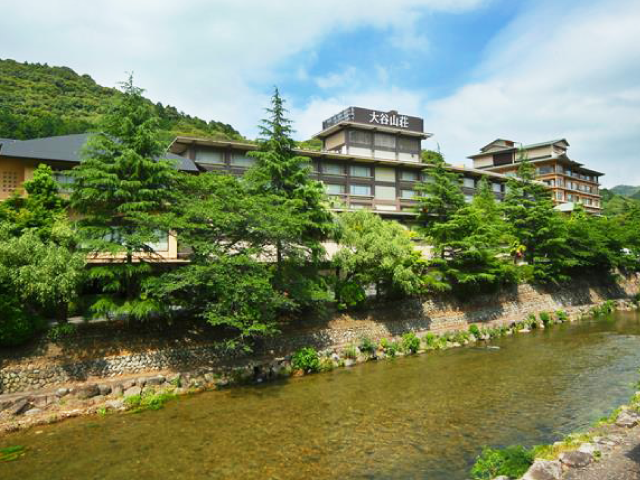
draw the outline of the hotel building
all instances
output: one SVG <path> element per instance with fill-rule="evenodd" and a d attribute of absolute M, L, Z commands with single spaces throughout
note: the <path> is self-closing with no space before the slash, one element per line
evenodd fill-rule
<path fill-rule="evenodd" d="M 536 179 L 547 185 L 552 191 L 552 197 L 559 210 L 570 212 L 575 204 L 582 204 L 585 210 L 598 215 L 602 209 L 599 179 L 603 173 L 588 169 L 584 165 L 569 158 L 567 154 L 569 143 L 564 139 L 555 140 L 529 145 L 524 145 L 508 140 L 498 139 L 481 148 L 479 153 L 469 157 L 473 162 L 474 168 L 479 170 L 499 173 L 507 176 L 513 175 L 517 172 L 520 160 L 524 158 L 534 166 Z"/>

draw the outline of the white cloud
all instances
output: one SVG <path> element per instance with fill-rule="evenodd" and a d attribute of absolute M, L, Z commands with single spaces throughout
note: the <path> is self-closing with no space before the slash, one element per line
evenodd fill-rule
<path fill-rule="evenodd" d="M 322 89 L 331 89 L 347 87 L 350 83 L 354 81 L 356 76 L 356 67 L 348 67 L 341 72 L 334 72 L 325 76 L 322 76 L 315 79 L 316 84 Z"/>
<path fill-rule="evenodd" d="M 396 0 L 392 3 L 384 0 L 324 0 L 320 1 L 274 0 L 267 2 L 260 0 L 187 0 L 180 2 L 169 0 L 106 0 L 99 2 L 68 0 L 45 2 L 41 0 L 23 0 L 19 2 L 5 2 L 0 20 L 0 42 L 3 58 L 70 66 L 81 73 L 89 73 L 101 84 L 112 86 L 124 78 L 125 72 L 135 71 L 137 83 L 144 86 L 152 99 L 171 104 L 193 115 L 229 122 L 248 135 L 255 135 L 255 125 L 262 115 L 270 85 L 285 77 L 305 77 L 306 67 L 283 71 L 283 66 L 294 57 L 313 55 L 313 48 L 334 32 L 352 31 L 364 26 L 395 32 L 410 18 L 424 11 L 460 12 L 474 7 L 484 0 Z"/>
<path fill-rule="evenodd" d="M 572 144 L 568 155 L 589 167 L 605 172 L 604 183 L 610 186 L 620 183 L 640 184 L 638 162 L 640 155 L 640 51 L 640 2 L 630 1 L 598 1 L 586 7 L 582 2 L 569 10 L 559 2 L 545 4 L 523 15 L 495 38 L 477 74 L 481 79 L 464 86 L 447 98 L 430 103 L 427 109 L 427 127 L 434 129 L 445 153 L 450 161 L 460 163 L 466 156 L 477 152 L 478 148 L 499 136 L 528 143 L 564 137 Z"/>

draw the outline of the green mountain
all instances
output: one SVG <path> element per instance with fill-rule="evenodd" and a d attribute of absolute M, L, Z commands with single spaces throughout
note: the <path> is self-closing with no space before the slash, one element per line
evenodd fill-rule
<path fill-rule="evenodd" d="M 636 197 L 636 198 L 623 195 L 616 193 L 617 186 L 611 189 L 601 189 L 600 191 L 602 198 L 602 202 L 603 214 L 607 216 L 613 216 L 618 215 L 630 209 L 631 208 L 640 206 L 640 198 Z"/>
<path fill-rule="evenodd" d="M 615 194 L 627 197 L 636 198 L 640 198 L 640 186 L 619 185 L 614 187 L 609 191 Z"/>
<path fill-rule="evenodd" d="M 48 136 L 87 132 L 93 128 L 109 103 L 114 97 L 121 94 L 119 90 L 98 85 L 89 75 L 79 75 L 69 67 L 51 67 L 46 64 L 20 63 L 10 59 L 4 60 L 0 59 L 0 138 L 30 139 Z M 206 121 L 180 112 L 174 107 L 158 103 L 154 105 L 160 119 L 163 136 L 168 140 L 179 134 L 227 140 L 243 140 L 242 136 L 230 125 L 215 121 Z"/>

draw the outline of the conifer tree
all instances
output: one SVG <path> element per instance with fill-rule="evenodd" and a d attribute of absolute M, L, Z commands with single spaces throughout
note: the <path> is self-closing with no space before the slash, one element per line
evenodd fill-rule
<path fill-rule="evenodd" d="M 291 121 L 287 118 L 283 100 L 276 87 L 271 100 L 271 107 L 267 109 L 268 118 L 264 119 L 260 128 L 261 137 L 258 151 L 249 154 L 257 159 L 257 163 L 245 176 L 251 191 L 259 195 L 268 195 L 271 201 L 281 204 L 286 211 L 293 212 L 293 218 L 282 219 L 287 228 L 273 230 L 272 245 L 275 251 L 275 260 L 277 268 L 275 279 L 278 286 L 283 289 L 294 289 L 301 286 L 300 295 L 305 296 L 304 291 L 314 283 L 309 276 L 301 275 L 303 269 L 316 267 L 325 252 L 320 242 L 325 239 L 331 227 L 331 217 L 326 207 L 326 197 L 322 184 L 310 178 L 310 159 L 299 155 L 294 151 L 295 143 L 291 136 L 293 132 Z"/>
<path fill-rule="evenodd" d="M 152 105 L 145 102 L 141 89 L 135 86 L 131 77 L 122 85 L 123 95 L 117 99 L 103 119 L 98 132 L 92 135 L 83 153 L 83 162 L 69 173 L 74 177 L 73 191 L 70 198 L 71 208 L 81 216 L 78 225 L 83 247 L 89 255 L 97 256 L 108 255 L 110 263 L 92 268 L 89 274 L 100 283 L 106 295 L 92 307 L 96 314 L 109 316 L 121 314 L 136 319 L 144 319 L 158 307 L 153 302 L 140 296 L 145 281 L 153 272 L 152 264 L 157 257 L 151 245 L 167 232 L 160 232 L 159 214 L 168 210 L 172 201 L 176 175 L 175 166 L 161 158 L 165 148 L 159 139 L 157 118 Z"/>
<path fill-rule="evenodd" d="M 517 176 L 510 178 L 507 184 L 508 189 L 503 207 L 506 220 L 511 233 L 516 240 L 519 251 L 523 252 L 523 258 L 528 264 L 534 266 L 532 271 L 534 280 L 545 282 L 555 282 L 564 280 L 568 278 L 563 272 L 570 266 L 571 258 L 567 245 L 566 225 L 555 210 L 550 191 L 541 183 L 534 180 L 534 168 L 521 153 L 520 163 Z"/>
<path fill-rule="evenodd" d="M 418 184 L 416 189 L 419 193 L 418 222 L 428 237 L 439 244 L 447 240 L 438 236 L 446 233 L 446 230 L 436 230 L 436 226 L 451 219 L 454 214 L 466 204 L 460 183 L 460 175 L 448 169 L 445 161 L 436 161 L 433 168 L 424 170 L 427 180 Z"/>

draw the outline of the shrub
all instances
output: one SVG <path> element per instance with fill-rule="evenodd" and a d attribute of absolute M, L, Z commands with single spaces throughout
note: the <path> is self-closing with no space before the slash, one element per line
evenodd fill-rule
<path fill-rule="evenodd" d="M 338 285 L 336 289 L 336 296 L 338 299 L 338 308 L 341 310 L 346 310 L 355 308 L 363 304 L 366 300 L 366 293 L 363 287 L 359 283 L 353 282 L 346 282 Z"/>
<path fill-rule="evenodd" d="M 381 346 L 386 354 L 390 356 L 391 357 L 395 357 L 400 348 L 397 342 L 389 341 L 388 339 L 384 338 L 383 338 L 381 342 Z"/>
<path fill-rule="evenodd" d="M 473 335 L 477 340 L 480 336 L 480 330 L 478 326 L 474 324 L 473 324 L 469 326 L 469 333 Z"/>
<path fill-rule="evenodd" d="M 77 332 L 77 328 L 74 324 L 70 324 L 60 324 L 56 325 L 49 329 L 47 333 L 47 338 L 51 341 L 56 342 L 64 338 L 72 336 Z"/>
<path fill-rule="evenodd" d="M 7 347 L 18 346 L 27 342 L 36 334 L 43 322 L 41 319 L 24 311 L 17 300 L 9 296 L 0 294 L 0 346 Z"/>
<path fill-rule="evenodd" d="M 459 331 L 454 334 L 452 339 L 454 342 L 462 345 L 468 341 L 470 336 L 469 332 L 463 331 Z"/>
<path fill-rule="evenodd" d="M 367 337 L 363 337 L 361 340 L 359 347 L 360 351 L 364 353 L 369 355 L 373 355 L 376 351 L 377 347 L 376 343 L 371 340 L 371 339 Z"/>
<path fill-rule="evenodd" d="M 292 358 L 292 367 L 297 370 L 302 370 L 305 372 L 318 372 L 320 369 L 320 362 L 317 351 L 311 347 L 306 347 L 301 349 L 294 354 Z"/>
<path fill-rule="evenodd" d="M 551 317 L 549 313 L 545 311 L 539 313 L 539 318 L 545 327 L 549 325 L 551 322 Z"/>
<path fill-rule="evenodd" d="M 532 452 L 521 446 L 511 446 L 502 450 L 485 448 L 477 459 L 471 470 L 471 475 L 474 480 L 490 480 L 498 476 L 503 475 L 513 478 L 519 478 L 525 473 L 532 464 L 534 460 L 534 456 Z"/>
<path fill-rule="evenodd" d="M 420 339 L 412 332 L 408 332 L 403 335 L 402 340 L 402 347 L 405 352 L 413 354 L 417 353 L 420 347 Z"/>
<path fill-rule="evenodd" d="M 354 361 L 357 357 L 357 352 L 358 354 L 356 347 L 352 345 L 346 347 L 343 353 L 344 357 L 348 359 L 354 359 Z"/>
<path fill-rule="evenodd" d="M 433 349 L 437 348 L 438 338 L 435 334 L 429 332 L 423 337 L 423 341 L 427 349 Z"/>
<path fill-rule="evenodd" d="M 567 312 L 563 310 L 559 310 L 555 312 L 555 316 L 557 321 L 562 323 L 567 322 L 569 318 Z"/>

